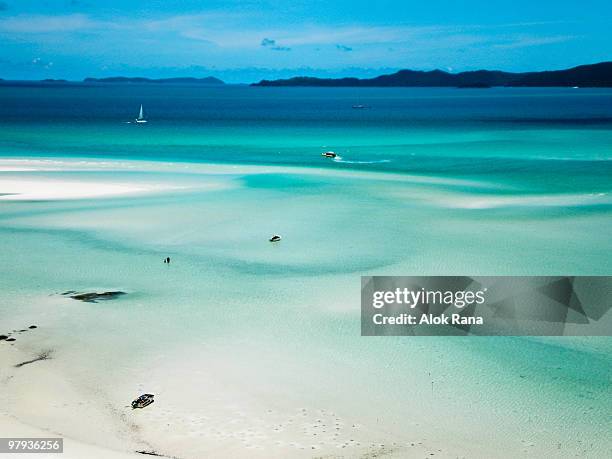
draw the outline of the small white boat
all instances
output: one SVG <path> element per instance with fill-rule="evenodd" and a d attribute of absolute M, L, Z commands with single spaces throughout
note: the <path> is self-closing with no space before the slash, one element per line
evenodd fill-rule
<path fill-rule="evenodd" d="M 334 152 L 332 151 L 328 151 L 323 153 L 322 152 L 322 156 L 328 158 L 336 158 L 337 156 L 338 155 Z"/>
<path fill-rule="evenodd" d="M 147 121 L 144 117 L 143 109 L 143 105 L 141 103 L 139 114 L 135 121 L 137 122 L 135 123 L 147 123 Z"/>
<path fill-rule="evenodd" d="M 132 401 L 131 405 L 133 409 L 141 408 L 139 409 L 141 409 L 153 403 L 154 401 L 154 395 L 152 394 L 143 394 L 133 401 Z"/>
<path fill-rule="evenodd" d="M 274 235 L 268 240 L 271 242 L 278 242 L 282 239 L 280 235 Z"/>
<path fill-rule="evenodd" d="M 369 108 L 369 106 L 362 104 L 356 104 L 351 107 L 354 109 L 365 109 Z"/>

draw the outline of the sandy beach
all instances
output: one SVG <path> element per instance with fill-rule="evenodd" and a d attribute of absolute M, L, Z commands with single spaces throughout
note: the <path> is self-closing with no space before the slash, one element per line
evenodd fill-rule
<path fill-rule="evenodd" d="M 3 179 L 0 183 L 0 187 L 3 191 L 3 195 L 0 196 L 0 200 L 45 200 L 78 199 L 91 198 L 105 196 L 113 196 L 152 191 L 152 188 L 145 188 L 126 185 L 116 185 L 104 183 L 97 183 L 70 181 L 59 181 L 45 180 L 31 181 L 15 179 Z"/>
<path fill-rule="evenodd" d="M 61 457 L 65 458 L 74 459 L 90 458 L 95 459 L 114 458 L 119 459 L 137 458 L 143 455 L 135 453 L 134 454 L 115 451 L 89 444 L 80 442 L 64 437 L 64 445 L 63 452 Z M 21 423 L 15 419 L 5 415 L 0 415 L 0 430 L 5 438 L 55 438 L 60 436 L 55 432 L 35 428 Z M 57 457 L 56 454 L 47 455 L 49 454 L 40 453 L 37 457 Z"/>
<path fill-rule="evenodd" d="M 45 328 L 54 328 L 54 318 L 44 325 L 9 332 L 9 336 L 18 338 L 15 342 L 2 342 L 0 348 L 0 366 L 1 404 L 0 427 L 5 437 L 64 437 L 64 455 L 71 458 L 113 458 L 142 457 L 138 452 L 154 453 L 163 457 L 195 458 L 204 456 L 218 458 L 317 457 L 328 454 L 343 457 L 405 457 L 409 455 L 432 455 L 451 458 L 460 449 L 459 445 L 436 434 L 422 436 L 413 432 L 402 441 L 398 431 L 391 433 L 379 427 L 373 418 L 363 425 L 364 418 L 346 417 L 334 411 L 335 400 L 295 397 L 287 387 L 285 392 L 266 395 L 266 386 L 256 375 L 262 368 L 248 368 L 248 350 L 237 368 L 228 364 L 221 351 L 203 353 L 201 345 L 191 350 L 191 359 L 181 358 L 188 349 L 183 349 L 179 355 L 166 355 L 139 362 L 135 379 L 128 380 L 100 375 L 86 384 L 68 380 L 64 369 L 73 365 L 64 354 L 72 351 L 53 345 Z M 154 391 L 157 400 L 152 406 L 142 410 L 132 410 L 127 395 Z M 72 307 L 66 299 L 43 300 L 46 307 Z M 243 378 L 246 373 L 253 377 L 246 385 Z M 264 370 L 273 377 L 275 370 L 271 367 Z M 483 447 L 481 457 L 489 455 Z M 200 354 L 196 359 L 193 352 Z"/>
<path fill-rule="evenodd" d="M 2 175 L 0 179 L 0 201 L 37 201 L 83 199 L 152 193 L 181 189 L 184 187 L 149 183 L 139 184 L 90 180 L 85 181 L 68 178 L 55 178 L 44 175 L 45 172 L 78 171 L 105 170 L 105 163 L 97 164 L 85 161 L 73 161 L 67 162 L 48 160 L 19 160 L 1 159 L 0 164 L 0 171 Z M 32 180 L 18 174 L 25 172 L 43 174 Z M 121 167 L 121 163 L 115 163 L 113 167 Z"/>
<path fill-rule="evenodd" d="M 124 444 L 117 450 L 112 449 L 113 437 L 108 437 L 98 444 L 86 443 L 75 439 L 64 433 L 66 424 L 72 425 L 70 431 L 84 438 L 92 439 L 109 428 L 109 420 L 100 415 L 102 411 L 91 405 L 92 399 L 81 393 L 69 384 L 48 365 L 49 361 L 40 361 L 18 367 L 14 366 L 37 358 L 40 353 L 32 355 L 29 350 L 21 350 L 19 344 L 13 345 L 4 344 L 0 349 L 0 377 L 2 408 L 0 412 L 0 431 L 5 438 L 64 438 L 63 457 L 75 459 L 90 458 L 96 459 L 109 458 L 128 458 L 143 457 L 139 454 L 122 451 Z M 86 414 L 82 418 L 75 414 L 75 409 Z M 57 454 L 43 454 L 39 457 L 57 457 Z M 28 420 L 28 424 L 21 423 L 20 418 Z"/>

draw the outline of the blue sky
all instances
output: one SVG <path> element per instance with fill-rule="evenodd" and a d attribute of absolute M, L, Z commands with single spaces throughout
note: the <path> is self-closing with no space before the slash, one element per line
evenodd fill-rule
<path fill-rule="evenodd" d="M 510 2 L 487 0 L 320 1 L 316 0 L 271 1 L 115 0 L 0 0 L 0 77 L 10 79 L 66 78 L 81 79 L 87 76 L 123 75 L 156 77 L 213 75 L 230 82 L 249 82 L 261 79 L 302 75 L 325 76 L 371 76 L 403 68 L 459 71 L 483 68 L 513 71 L 556 69 L 612 59 L 612 2 L 600 0 L 577 1 L 517 0 Z"/>

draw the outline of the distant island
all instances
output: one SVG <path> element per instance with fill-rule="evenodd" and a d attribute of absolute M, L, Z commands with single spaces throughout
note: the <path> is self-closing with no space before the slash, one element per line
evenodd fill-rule
<path fill-rule="evenodd" d="M 226 84 L 221 80 L 214 77 L 194 78 L 196 77 L 186 77 L 164 78 L 154 79 L 142 77 L 131 77 L 115 76 L 117 77 L 95 78 L 89 77 L 84 79 L 83 82 L 88 83 L 150 83 L 163 84 L 167 83 L 176 84 L 192 84 L 215 85 L 221 85 Z"/>
<path fill-rule="evenodd" d="M 81 81 L 74 81 L 62 79 L 50 79 L 50 78 L 39 80 L 5 80 L 0 77 L 0 86 L 66 86 L 95 84 L 189 84 L 207 86 L 213 86 L 226 85 L 223 81 L 214 77 L 206 77 L 202 78 L 188 77 L 164 78 L 156 79 L 141 77 L 128 77 L 119 76 L 115 77 L 99 78 L 88 77 Z"/>
<path fill-rule="evenodd" d="M 330 87 L 445 87 L 472 88 L 487 88 L 497 86 L 528 87 L 612 87 L 612 62 L 604 62 L 596 64 L 579 66 L 565 70 L 518 73 L 484 70 L 463 72 L 454 74 L 440 70 L 427 71 L 401 70 L 395 73 L 367 79 L 351 78 L 337 78 L 296 77 L 287 79 L 265 80 L 252 84 L 252 86 L 307 86 Z"/>
<path fill-rule="evenodd" d="M 273 87 L 292 86 L 337 87 L 447 87 L 481 89 L 504 86 L 509 87 L 612 87 L 612 61 L 583 65 L 564 70 L 516 73 L 492 70 L 482 70 L 453 73 L 440 70 L 425 71 L 409 70 L 401 70 L 395 73 L 362 79 L 353 77 L 337 78 L 324 78 L 301 76 L 286 79 L 266 80 L 251 84 L 251 86 L 269 86 Z M 4 80 L 0 77 L 0 85 L 5 86 L 70 85 L 87 84 L 184 84 L 216 86 L 225 85 L 224 81 L 212 76 L 202 78 L 190 77 L 158 78 L 116 76 L 100 78 L 88 77 L 80 81 L 72 81 L 61 79 L 23 80 Z"/>

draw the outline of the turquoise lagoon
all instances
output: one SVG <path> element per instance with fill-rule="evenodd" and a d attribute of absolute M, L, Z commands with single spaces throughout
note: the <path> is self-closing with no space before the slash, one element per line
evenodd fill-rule
<path fill-rule="evenodd" d="M 260 436 L 232 454 L 275 456 L 337 452 L 357 457 L 384 443 L 399 457 L 433 453 L 438 457 L 603 457 L 609 454 L 611 340 L 607 337 L 541 338 L 360 338 L 359 293 L 361 275 L 461 274 L 482 275 L 611 275 L 612 265 L 612 90 L 595 89 L 446 89 L 259 88 L 245 87 L 36 85 L 32 87 L 0 87 L 0 156 L 39 165 L 33 170 L 0 172 L 2 177 L 164 184 L 175 188 L 143 195 L 62 201 L 0 201 L 0 332 L 33 322 L 41 326 L 36 337 L 20 340 L 25 350 L 55 349 L 54 367 L 79 390 L 92 394 L 115 409 L 137 390 L 156 390 L 162 398 L 142 420 L 141 438 L 158 449 L 189 458 L 192 435 L 202 435 L 200 455 L 219 440 L 211 431 L 232 432 L 231 421 L 238 411 L 257 421 L 272 409 L 281 425 L 301 411 L 334 413 L 343 420 L 341 437 L 313 437 L 310 424 L 289 434 L 284 445 L 273 447 L 274 422 L 246 422 Z M 60 292 L 95 289 L 124 290 L 130 294 L 115 301 L 87 304 L 65 299 Z M 159 441 L 164 432 L 147 427 L 160 417 L 184 427 L 170 445 Z M 23 420 L 53 428 L 55 418 L 30 418 L 8 393 L 6 405 Z M 181 405 L 180 394 L 202 388 L 194 415 Z M 129 124 L 142 102 L 149 124 Z M 192 420 L 199 413 L 216 413 L 214 426 Z M 266 239 L 275 232 L 284 235 L 281 244 L 271 245 Z M 336 161 L 319 156 L 326 149 L 340 154 Z M 355 437 L 360 447 L 337 448 Z M 370 108 L 352 109 L 357 102 Z M 170 267 L 160 260 L 170 255 Z"/>

